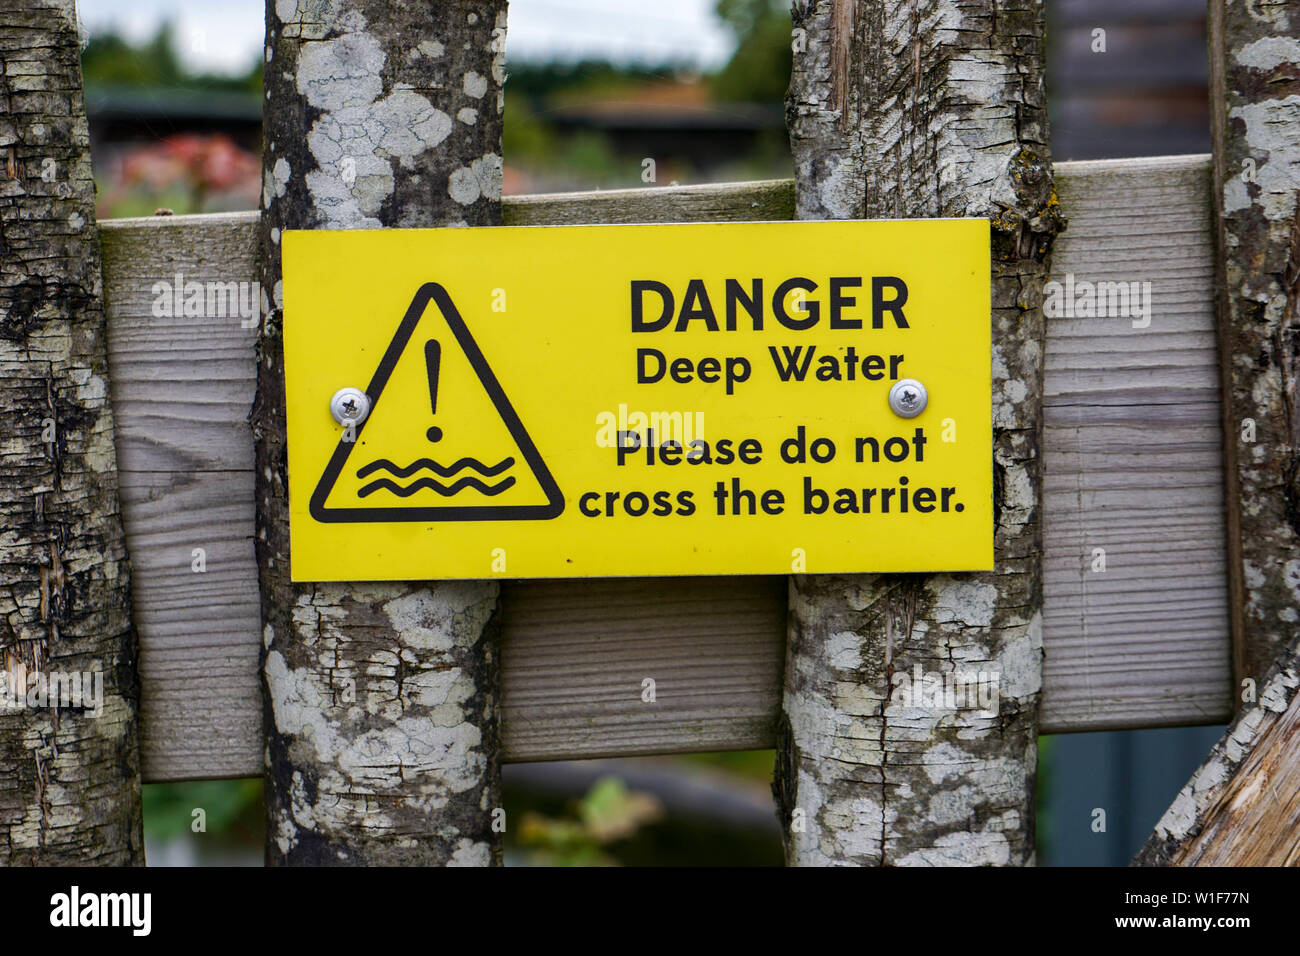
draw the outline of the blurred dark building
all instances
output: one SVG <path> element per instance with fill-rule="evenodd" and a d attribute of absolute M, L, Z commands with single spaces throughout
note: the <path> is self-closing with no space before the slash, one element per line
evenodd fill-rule
<path fill-rule="evenodd" d="M 260 153 L 261 125 L 261 104 L 257 94 L 208 90 L 160 89 L 136 87 L 92 87 L 86 91 L 87 112 L 93 150 L 104 150 L 108 155 L 127 147 L 149 144 L 176 134 L 193 133 L 201 134 L 224 133 L 249 152 Z"/>
<path fill-rule="evenodd" d="M 258 202 L 261 142 L 261 107 L 259 94 L 219 90 L 97 86 L 93 84 L 86 91 L 92 158 L 98 183 L 98 214 L 103 217 L 148 214 L 156 207 L 179 205 L 179 212 L 208 212 L 255 208 Z"/>
<path fill-rule="evenodd" d="M 1206 10 L 1205 0 L 1055 0 L 1049 4 L 1048 89 L 1053 155 L 1056 160 L 1071 160 L 1198 153 L 1210 150 Z M 1093 50 L 1104 43 L 1104 52 Z"/>
<path fill-rule="evenodd" d="M 618 99 L 550 108 L 544 112 L 545 120 L 562 135 L 589 132 L 601 133 L 618 156 L 633 157 L 671 156 L 699 170 L 708 170 L 728 160 L 754 152 L 764 135 L 783 134 L 784 112 L 781 106 L 773 104 L 699 102 L 677 104 Z"/>
<path fill-rule="evenodd" d="M 1054 156 L 1063 160 L 1204 152 L 1209 150 L 1205 0 L 1056 0 L 1048 5 L 1049 29 L 1048 73 Z M 606 136 L 617 154 L 631 156 L 679 156 L 698 169 L 750 152 L 762 137 L 780 131 L 784 121 L 782 104 L 710 103 L 699 97 L 633 97 L 555 106 L 539 112 L 559 133 L 598 132 Z M 122 146 L 149 143 L 177 133 L 225 133 L 246 150 L 259 152 L 261 104 L 255 93 L 94 86 L 86 92 L 92 143 L 111 152 Z M 1104 30 L 1104 52 L 1094 51 L 1102 38 L 1093 34 Z"/>

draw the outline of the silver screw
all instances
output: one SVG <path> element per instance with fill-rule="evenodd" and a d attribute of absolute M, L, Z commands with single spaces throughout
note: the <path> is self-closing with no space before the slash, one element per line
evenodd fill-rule
<path fill-rule="evenodd" d="M 370 402 L 368 396 L 361 390 L 354 387 L 345 387 L 338 390 L 330 400 L 330 410 L 332 415 L 339 424 L 345 426 L 359 424 L 364 421 L 370 411 Z"/>
<path fill-rule="evenodd" d="M 924 385 L 915 379 L 903 379 L 895 383 L 891 388 L 889 394 L 889 405 L 896 414 L 904 418 L 913 418 L 921 414 L 928 404 L 928 394 Z"/>

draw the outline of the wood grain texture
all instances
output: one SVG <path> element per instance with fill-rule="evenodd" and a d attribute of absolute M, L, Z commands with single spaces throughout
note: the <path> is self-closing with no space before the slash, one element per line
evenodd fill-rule
<path fill-rule="evenodd" d="M 504 758 L 510 761 L 769 747 L 774 738 L 784 647 L 786 585 L 783 577 L 697 578 L 514 582 L 504 588 L 503 654 Z M 654 700 L 648 700 L 646 680 L 653 680 Z"/>
<path fill-rule="evenodd" d="M 184 282 L 255 281 L 257 213 L 201 217 L 203 228 L 195 229 L 196 217 L 164 217 L 106 222 L 102 230 L 112 401 L 118 416 L 118 456 L 127 545 L 134 569 L 133 604 L 141 640 L 141 756 L 144 779 L 202 779 L 260 774 L 262 723 L 258 662 L 260 612 L 253 542 L 253 447 L 246 419 L 252 403 L 256 327 L 243 328 L 241 317 L 188 317 L 160 304 L 159 295 L 170 295 L 179 272 Z M 194 571 L 194 549 L 204 549 L 204 572 Z"/>
<path fill-rule="evenodd" d="M 1202 723 L 1225 719 L 1231 709 L 1219 390 L 1212 291 L 1214 261 L 1208 214 L 1210 172 L 1208 156 L 1063 164 L 1058 189 L 1071 221 L 1056 250 L 1056 282 L 1151 282 L 1150 325 L 1128 317 L 1049 317 L 1046 355 L 1044 685 L 1042 720 L 1045 728 L 1078 730 Z M 1095 549 L 1104 549 L 1105 571 L 1094 571 Z"/>
<path fill-rule="evenodd" d="M 1157 307 L 1148 339 L 1119 319 L 1049 320 L 1046 358 L 1044 680 L 1040 728 L 1043 732 L 1206 723 L 1228 719 L 1227 613 L 1222 570 L 1222 491 L 1217 476 L 1218 395 L 1204 384 L 1216 380 L 1208 269 L 1198 264 L 1209 242 L 1208 157 L 1057 165 L 1058 191 L 1068 199 L 1071 222 L 1054 255 L 1056 276 L 1149 278 Z M 252 441 L 245 421 L 253 393 L 252 334 L 236 319 L 155 319 L 151 284 L 182 269 L 190 279 L 253 280 L 257 214 L 106 221 L 102 227 L 115 407 L 122 439 L 124 518 L 137 578 L 134 596 L 142 639 L 142 760 L 147 781 L 250 775 L 261 773 L 258 601 L 252 552 Z M 504 758 L 509 761 L 771 747 L 780 693 L 785 624 L 784 578 L 515 582 L 504 586 L 502 686 Z M 793 209 L 793 185 L 788 182 L 599 192 L 568 197 L 506 197 L 505 222 L 608 221 L 625 202 L 645 203 L 641 218 L 667 222 L 747 218 L 749 210 Z M 1093 546 L 1107 547 L 1108 572 L 1084 578 Z M 207 573 L 189 570 L 193 547 L 207 548 Z M 642 703 L 642 680 L 656 679 L 656 702 Z M 1145 410 L 1133 400 L 1138 389 L 1159 399 Z M 1164 253 L 1169 237 L 1179 244 L 1179 256 Z"/>
<path fill-rule="evenodd" d="M 788 179 L 700 186 L 632 189 L 508 197 L 504 198 L 504 225 L 572 225 L 594 223 L 704 222 L 787 220 L 793 219 L 795 203 L 794 183 Z"/>

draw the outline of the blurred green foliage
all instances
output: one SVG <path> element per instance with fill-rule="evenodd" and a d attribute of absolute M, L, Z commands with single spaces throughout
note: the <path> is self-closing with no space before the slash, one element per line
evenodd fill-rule
<path fill-rule="evenodd" d="M 560 818 L 547 817 L 531 810 L 522 815 L 519 837 L 519 844 L 530 849 L 533 865 L 556 866 L 618 866 L 618 860 L 606 850 L 610 845 L 634 836 L 641 827 L 663 818 L 663 807 L 653 795 L 629 790 L 622 779 L 610 776 L 599 779 L 577 804 L 572 815 Z"/>
<path fill-rule="evenodd" d="M 206 833 L 210 835 L 227 835 L 236 830 L 257 831 L 261 820 L 263 787 L 261 778 L 176 783 L 150 784 L 142 786 L 142 798 L 145 833 L 150 838 L 160 840 L 174 839 L 192 832 L 195 809 L 202 809 L 206 815 Z"/>
<path fill-rule="evenodd" d="M 83 79 L 87 86 L 157 87 L 262 92 L 262 62 L 255 55 L 244 72 L 233 76 L 201 72 L 187 64 L 173 24 L 165 22 L 152 38 L 136 46 L 114 31 L 94 34 L 82 53 Z M 737 46 L 729 62 L 710 80 L 717 99 L 781 104 L 788 82 L 792 54 L 790 14 L 784 0 L 717 0 L 716 12 L 736 38 Z M 509 62 L 508 98 L 513 99 L 512 122 L 545 109 L 544 104 L 598 95 L 604 96 L 678 78 L 690 72 L 685 64 L 668 62 L 654 65 L 616 63 L 586 59 L 572 62 Z"/>
<path fill-rule="evenodd" d="M 525 97 L 516 94 L 508 83 L 505 101 L 505 121 L 503 135 L 503 148 L 505 155 L 513 159 L 518 156 L 540 157 L 552 154 L 555 148 L 555 136 L 552 127 L 538 116 L 536 108 Z"/>
<path fill-rule="evenodd" d="M 113 202 L 110 208 L 100 210 L 100 215 L 114 218 L 154 216 L 159 209 L 170 209 L 174 215 L 183 215 L 201 212 L 192 191 L 181 189 L 176 189 L 157 193 L 147 191 L 129 194 Z M 101 200 L 109 193 L 108 185 L 97 177 L 97 193 Z"/>
<path fill-rule="evenodd" d="M 686 70 L 683 66 L 668 63 L 649 67 L 633 64 L 625 65 L 590 59 L 568 62 L 518 62 L 508 59 L 507 95 L 514 93 L 534 104 L 562 100 L 566 98 L 600 95 L 605 96 L 622 91 L 635 89 L 653 83 L 674 80 Z"/>
<path fill-rule="evenodd" d="M 165 22 L 151 39 L 137 46 L 115 33 L 109 32 L 92 35 L 82 54 L 83 82 L 88 89 L 98 86 L 163 87 L 262 93 L 262 64 L 256 55 L 244 73 L 232 76 L 199 72 L 188 67 L 177 44 L 174 25 Z"/>
<path fill-rule="evenodd" d="M 774 771 L 776 751 L 768 750 L 737 751 L 691 754 L 681 757 L 685 762 L 705 765 L 717 768 L 747 779 L 763 782 L 770 782 Z"/>
<path fill-rule="evenodd" d="M 611 98 L 622 92 L 632 92 L 648 84 L 674 80 L 678 70 L 670 66 L 650 68 L 635 65 L 623 66 L 601 61 L 585 60 L 576 62 L 510 63 L 506 87 L 503 149 L 511 164 L 533 172 L 558 173 L 587 188 L 634 185 L 641 167 L 618 161 L 607 137 L 596 131 L 588 130 L 559 136 L 547 117 L 548 111 L 557 106 Z"/>
<path fill-rule="evenodd" d="M 720 100 L 783 104 L 792 66 L 792 27 L 788 1 L 784 0 L 718 0 L 715 10 L 737 39 L 737 46 L 730 60 L 711 80 L 714 96 Z"/>
<path fill-rule="evenodd" d="M 603 184 L 613 181 L 620 171 L 619 166 L 606 138 L 598 132 L 582 131 L 569 137 L 555 156 L 556 164 L 593 182 Z M 637 173 L 640 167 L 635 167 Z"/>
<path fill-rule="evenodd" d="M 582 131 L 566 136 L 557 135 L 555 130 L 523 96 L 507 91 L 502 148 L 512 167 L 521 167 L 533 172 L 562 172 L 576 183 L 598 188 L 614 185 L 631 185 L 631 180 L 639 170 L 619 161 L 605 136 L 596 131 Z"/>

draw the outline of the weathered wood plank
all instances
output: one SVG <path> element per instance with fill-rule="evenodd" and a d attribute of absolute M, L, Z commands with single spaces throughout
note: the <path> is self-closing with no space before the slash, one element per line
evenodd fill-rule
<path fill-rule="evenodd" d="M 702 578 L 519 582 L 506 585 L 504 592 L 503 698 L 505 709 L 505 760 L 606 756 L 769 746 L 774 739 L 784 650 L 786 584 L 784 577 Z M 653 680 L 654 702 L 647 701 L 645 680 Z"/>
<path fill-rule="evenodd" d="M 172 315 L 174 284 L 237 281 L 252 284 L 256 273 L 256 213 L 109 221 L 102 227 L 112 399 L 118 418 L 118 455 L 127 546 L 134 570 L 133 601 L 141 643 L 141 756 L 144 780 L 220 778 L 261 774 L 262 716 L 258 655 L 260 607 L 253 539 L 254 506 L 251 434 L 246 419 L 253 400 L 255 326 L 244 329 L 238 312 L 225 318 Z M 203 549 L 203 572 L 196 572 L 194 549 Z"/>
<path fill-rule="evenodd" d="M 175 284 L 195 283 L 205 291 L 209 283 L 243 282 L 247 295 L 255 292 L 257 212 L 197 217 L 160 217 L 103 222 L 103 244 L 111 264 L 105 269 L 105 286 L 110 305 L 110 355 L 113 378 L 113 403 L 127 413 L 118 426 L 119 469 L 128 472 L 173 472 L 252 471 L 251 434 L 246 420 L 251 404 L 250 382 L 255 371 L 253 353 L 258 317 L 256 300 L 247 323 L 234 309 L 226 317 L 193 315 L 175 314 Z"/>
<path fill-rule="evenodd" d="M 257 645 L 260 623 L 256 569 L 253 551 L 253 476 L 251 470 L 186 474 L 140 471 L 123 477 L 123 511 L 127 519 L 127 545 L 133 562 L 134 602 L 141 641 L 141 749 L 145 781 L 177 778 L 165 768 L 180 765 L 186 779 L 223 778 L 260 774 L 262 727 Z M 205 573 L 194 572 L 194 548 L 204 548 Z"/>
<path fill-rule="evenodd" d="M 631 189 L 509 197 L 504 200 L 504 221 L 506 225 L 566 225 L 590 223 L 706 222 L 789 220 L 794 217 L 795 192 L 792 180 L 770 180 L 747 183 L 732 183 L 701 187 Z"/>
<path fill-rule="evenodd" d="M 1061 164 L 1058 189 L 1071 223 L 1055 249 L 1055 281 L 1150 282 L 1150 321 L 1125 317 L 1049 317 L 1045 388 L 1045 561 L 1043 722 L 1046 728 L 1071 730 L 1162 726 L 1223 720 L 1231 710 L 1219 390 L 1212 291 L 1214 260 L 1209 222 L 1210 170 L 1208 158 L 1179 157 Z M 1105 571 L 1094 571 L 1095 549 L 1104 549 Z"/>
<path fill-rule="evenodd" d="M 1072 221 L 1054 255 L 1058 277 L 1150 279 L 1156 306 L 1150 329 L 1137 331 L 1124 319 L 1048 319 L 1045 446 L 1046 494 L 1043 732 L 1214 722 L 1227 719 L 1229 697 L 1218 408 L 1212 320 L 1210 316 L 1208 157 L 1057 165 L 1057 182 Z M 257 214 L 110 221 L 103 225 L 114 405 L 118 416 L 126 529 L 137 576 L 135 600 L 142 635 L 142 758 L 149 781 L 261 773 L 256 570 L 252 558 L 252 446 L 245 419 L 252 399 L 254 331 L 240 328 L 240 318 L 164 318 L 153 316 L 153 283 L 183 273 L 187 281 L 253 281 Z M 783 578 L 517 582 L 504 587 L 504 756 L 511 761 L 772 746 L 785 642 Z M 506 198 L 506 223 L 611 222 L 631 202 L 639 220 L 688 221 L 789 217 L 794 204 L 791 182 Z M 1108 572 L 1085 575 L 1094 546 L 1107 548 Z M 207 572 L 191 571 L 192 548 L 207 550 Z M 656 680 L 656 701 L 642 702 L 642 680 Z M 1177 257 L 1166 254 L 1171 233 L 1180 244 Z"/>

